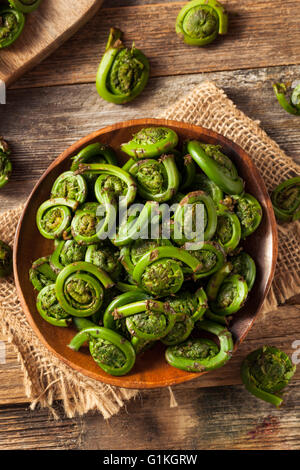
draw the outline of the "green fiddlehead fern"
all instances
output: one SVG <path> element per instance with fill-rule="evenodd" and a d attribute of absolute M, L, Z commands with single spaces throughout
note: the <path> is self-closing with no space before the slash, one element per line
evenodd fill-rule
<path fill-rule="evenodd" d="M 25 13 L 29 13 L 37 9 L 40 5 L 42 0 L 9 0 L 10 5 L 14 8 L 20 12 Z"/>
<path fill-rule="evenodd" d="M 236 214 L 239 219 L 241 226 L 241 233 L 242 239 L 250 235 L 257 229 L 261 222 L 262 218 L 262 209 L 259 203 L 255 197 L 250 194 L 246 193 L 241 196 L 234 196 L 235 206 L 235 210 Z"/>
<path fill-rule="evenodd" d="M 63 237 L 64 232 L 67 230 L 71 222 L 72 218 L 71 210 L 75 211 L 78 205 L 78 201 L 70 200 L 63 198 L 54 198 L 48 200 L 41 204 L 37 212 L 36 221 L 38 229 L 42 236 L 48 239 L 54 239 Z"/>
<path fill-rule="evenodd" d="M 99 204 L 86 206 L 77 210 L 72 220 L 71 227 L 72 236 L 77 243 L 81 245 L 90 245 L 101 242 L 102 238 L 106 238 L 106 234 L 108 233 L 110 225 L 114 223 L 115 217 L 115 205 L 107 193 L 103 198 L 103 203 L 102 208 L 104 209 L 102 214 L 98 216 L 97 214 L 99 210 Z"/>
<path fill-rule="evenodd" d="M 9 245 L 8 245 L 1 240 L 0 241 L 0 278 L 2 278 L 8 276 L 12 273 L 12 250 Z"/>
<path fill-rule="evenodd" d="M 175 163 L 174 156 L 169 154 L 161 156 L 159 160 L 151 159 L 140 160 L 134 163 L 133 164 L 128 171 L 135 179 L 137 183 L 138 193 L 143 199 L 156 201 L 159 202 L 165 202 L 170 200 L 177 193 L 180 180 L 178 169 Z"/>
<path fill-rule="evenodd" d="M 275 215 L 278 221 L 283 222 L 288 222 L 298 220 L 300 217 L 300 176 L 296 176 L 285 181 L 278 185 L 273 191 L 271 197 L 272 202 Z"/>
<path fill-rule="evenodd" d="M 233 345 L 231 333 L 222 325 L 207 320 L 203 320 L 197 323 L 199 329 L 216 336 L 220 346 L 218 347 L 216 343 L 210 339 L 202 338 L 197 338 L 189 339 L 183 343 L 174 346 L 168 347 L 165 354 L 167 362 L 172 366 L 189 372 L 203 372 L 216 369 L 221 367 L 231 358 L 233 350 Z"/>
<path fill-rule="evenodd" d="M 112 287 L 114 284 L 110 277 L 103 271 L 91 263 L 87 262 L 75 262 L 63 268 L 57 277 L 55 285 L 56 293 L 57 298 L 62 308 L 68 313 L 73 316 L 84 317 L 92 315 L 98 311 L 102 304 L 104 292 L 103 289 Z"/>
<path fill-rule="evenodd" d="M 186 340 L 189 336 L 194 328 L 194 322 L 202 318 L 207 308 L 207 298 L 204 289 L 200 288 L 194 295 L 187 291 L 181 293 L 175 297 L 168 297 L 166 300 L 175 312 L 176 316 L 175 323 L 173 327 L 170 331 L 161 341 L 165 344 L 169 346 L 178 344 Z"/>
<path fill-rule="evenodd" d="M 249 292 L 251 290 L 254 284 L 256 277 L 256 267 L 255 263 L 253 259 L 249 254 L 243 251 L 236 255 L 231 258 L 231 263 L 233 268 L 232 273 L 234 274 L 238 274 L 244 278 L 247 284 Z"/>
<path fill-rule="evenodd" d="M 243 181 L 238 175 L 236 168 L 230 159 L 225 154 L 220 151 L 221 147 L 218 145 L 214 145 L 204 144 L 194 140 L 187 143 L 187 148 L 188 152 L 206 175 L 211 180 L 221 189 L 227 194 L 239 194 L 243 192 L 244 188 Z"/>
<path fill-rule="evenodd" d="M 85 342 L 88 342 L 90 354 L 99 367 L 100 367 L 107 373 L 114 376 L 122 376 L 130 372 L 135 362 L 135 352 L 133 347 L 130 342 L 116 332 L 103 327 L 96 326 L 91 322 L 85 319 L 80 318 L 76 319 L 77 325 L 81 330 L 72 340 L 69 345 L 72 350 L 79 351 L 79 350 Z M 83 328 L 80 328 L 81 321 Z"/>
<path fill-rule="evenodd" d="M 283 400 L 280 393 L 288 384 L 295 372 L 296 366 L 292 364 L 291 360 L 285 352 L 281 351 L 277 348 L 270 346 L 264 346 L 252 352 L 244 359 L 242 364 L 241 373 L 242 380 L 247 390 L 258 398 L 259 398 L 278 407 L 282 404 Z"/>
<path fill-rule="evenodd" d="M 176 146 L 178 142 L 178 137 L 175 131 L 169 128 L 163 127 L 150 127 L 148 128 L 143 128 L 135 134 L 129 142 L 121 144 L 121 150 L 134 159 L 157 158 L 172 151 Z"/>
<path fill-rule="evenodd" d="M 218 214 L 217 227 L 215 236 L 218 241 L 223 247 L 227 253 L 232 252 L 239 244 L 241 237 L 241 226 L 238 216 L 232 212 L 223 209 L 219 209 Z"/>
<path fill-rule="evenodd" d="M 209 240 L 214 236 L 217 226 L 217 214 L 215 206 L 211 198 L 204 191 L 195 191 L 190 193 L 189 193 L 180 201 L 174 216 L 174 241 L 181 245 L 187 242 L 194 243 Z M 197 208 L 202 209 L 203 207 L 203 213 L 197 214 Z"/>
<path fill-rule="evenodd" d="M 65 241 L 63 240 L 59 241 L 56 247 L 49 260 L 52 270 L 58 274 L 65 266 L 74 262 L 80 261 L 84 261 L 87 247 L 83 245 L 79 245 L 75 240 L 71 239 Z"/>
<path fill-rule="evenodd" d="M 22 32 L 24 28 L 25 22 L 25 17 L 23 13 L 15 8 L 10 8 L 5 6 L 0 8 L 0 49 L 7 47 L 14 43 L 18 38 Z"/>
<path fill-rule="evenodd" d="M 150 68 L 148 60 L 142 52 L 133 45 L 131 49 L 125 47 L 121 41 L 122 33 L 119 29 L 111 28 L 105 52 L 99 65 L 96 80 L 96 87 L 100 96 L 107 101 L 117 104 L 123 104 L 132 100 L 142 92 L 148 82 Z"/>
<path fill-rule="evenodd" d="M 89 262 L 97 266 L 103 270 L 108 273 L 113 280 L 118 280 L 122 271 L 122 266 L 119 261 L 120 252 L 117 248 L 110 244 L 104 245 L 99 245 L 96 244 L 88 246 L 85 257 L 85 261 Z"/>
<path fill-rule="evenodd" d="M 81 175 L 75 174 L 71 171 L 68 171 L 61 174 L 55 181 L 52 187 L 51 194 L 51 198 L 62 198 L 74 200 L 80 203 L 84 202 L 87 196 L 87 185 L 84 179 Z"/>
<path fill-rule="evenodd" d="M 174 156 L 176 165 L 178 169 L 180 177 L 180 181 L 179 190 L 183 191 L 190 188 L 194 182 L 196 177 L 196 166 L 191 156 L 185 153 L 183 154 L 175 149 L 171 152 Z"/>
<path fill-rule="evenodd" d="M 57 276 L 55 272 L 50 265 L 50 257 L 48 256 L 37 259 L 33 264 L 29 272 L 29 277 L 31 282 L 36 290 L 40 291 L 46 286 L 53 284 L 55 281 Z"/>
<path fill-rule="evenodd" d="M 11 152 L 7 142 L 0 137 L 0 188 L 1 188 L 6 185 L 10 177 L 12 170 L 12 165 L 9 156 Z M 0 32 L 1 30 L 1 25 L 0 27 Z"/>
<path fill-rule="evenodd" d="M 126 326 L 129 332 L 133 337 L 137 337 L 143 340 L 150 341 L 155 341 L 165 336 L 170 332 L 174 325 L 176 320 L 176 314 L 168 303 L 149 299 L 135 302 L 115 308 L 112 314 L 116 321 L 117 320 L 126 319 Z"/>
<path fill-rule="evenodd" d="M 282 83 L 275 83 L 273 86 L 274 91 L 278 101 L 282 107 L 286 111 L 290 114 L 296 115 L 300 116 L 300 85 L 299 80 L 294 88 Z M 290 93 L 290 98 L 289 96 Z"/>
<path fill-rule="evenodd" d="M 141 259 L 144 254 L 160 246 L 172 246 L 172 244 L 169 240 L 165 239 L 137 239 L 130 244 L 123 246 L 120 252 L 120 260 L 122 264 L 128 273 L 132 275 L 134 269 L 139 260 Z"/>
<path fill-rule="evenodd" d="M 231 263 L 226 263 L 222 268 L 209 279 L 206 292 L 208 296 L 210 309 L 217 315 L 224 316 L 232 315 L 240 310 L 246 301 L 249 291 L 247 283 L 239 274 L 231 274 L 232 268 Z"/>
<path fill-rule="evenodd" d="M 220 204 L 223 199 L 224 195 L 223 191 L 211 180 L 207 177 L 205 173 L 201 172 L 196 174 L 192 190 L 195 191 L 201 190 L 207 193 L 212 199 L 216 207 L 218 208 Z"/>
<path fill-rule="evenodd" d="M 37 309 L 42 318 L 46 321 L 54 326 L 63 327 L 68 327 L 72 321 L 72 317 L 67 313 L 63 309 L 60 305 L 57 299 L 55 289 L 55 284 L 50 284 L 42 288 L 38 294 L 36 303 Z"/>
<path fill-rule="evenodd" d="M 183 284 L 184 279 L 184 275 L 181 263 L 186 264 L 194 275 L 198 277 L 199 264 L 197 259 L 186 251 L 175 247 L 167 246 L 162 246 L 148 252 L 139 260 L 134 269 L 132 277 L 139 287 L 152 295 L 160 297 L 178 292 Z"/>
<path fill-rule="evenodd" d="M 223 248 L 220 244 L 216 242 L 208 241 L 208 242 L 196 244 L 195 245 L 192 250 L 184 245 L 183 248 L 187 249 L 190 254 L 198 261 L 197 273 L 195 277 L 198 279 L 203 278 L 210 276 L 217 271 L 223 266 L 225 262 L 226 256 L 225 252 Z M 189 274 L 192 271 L 188 268 L 184 268 L 184 272 Z"/>
<path fill-rule="evenodd" d="M 175 29 L 177 34 L 182 38 L 186 44 L 198 46 L 204 46 L 215 40 L 218 34 L 223 35 L 227 33 L 228 27 L 228 16 L 223 6 L 216 0 L 192 0 L 183 7 L 177 16 Z"/>

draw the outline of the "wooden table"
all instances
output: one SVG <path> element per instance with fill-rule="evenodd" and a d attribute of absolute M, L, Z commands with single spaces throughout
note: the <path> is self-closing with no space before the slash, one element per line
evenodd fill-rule
<path fill-rule="evenodd" d="M 183 2 L 151 0 L 106 0 L 103 7 L 93 20 L 55 53 L 16 83 L 8 92 L 8 104 L 0 109 L 0 132 L 12 143 L 14 171 L 11 182 L 0 193 L 1 210 L 15 207 L 26 198 L 37 179 L 56 156 L 74 141 L 96 129 L 121 120 L 139 117 L 156 117 L 166 107 L 205 79 L 213 79 L 248 116 L 261 122 L 261 126 L 275 139 L 288 154 L 300 162 L 300 120 L 285 113 L 275 101 L 271 85 L 274 81 L 300 78 L 300 33 L 299 0 L 293 1 L 223 1 L 230 12 L 231 23 L 229 36 L 206 49 L 191 48 L 183 45 L 173 32 L 175 17 Z M 146 391 L 107 423 L 100 415 L 90 414 L 82 418 L 51 420 L 46 409 L 30 412 L 22 383 L 22 372 L 12 347 L 1 337 L 0 350 L 6 349 L 6 364 L 0 364 L 0 449 L 276 449 L 299 449 L 300 437 L 300 368 L 288 390 L 283 408 L 279 411 L 248 394 L 240 383 L 239 368 L 242 357 L 250 350 L 263 344 L 273 344 L 293 353 L 292 342 L 300 338 L 300 296 L 264 317 L 260 317 L 236 356 L 220 373 L 211 374 L 191 383 L 173 387 L 179 407 L 169 408 L 169 394 L 167 390 Z M 95 91 L 94 78 L 110 26 L 118 26 L 126 32 L 125 39 L 130 42 L 134 39 L 151 60 L 152 74 L 149 84 L 142 96 L 129 105 L 119 107 L 101 100 Z"/>

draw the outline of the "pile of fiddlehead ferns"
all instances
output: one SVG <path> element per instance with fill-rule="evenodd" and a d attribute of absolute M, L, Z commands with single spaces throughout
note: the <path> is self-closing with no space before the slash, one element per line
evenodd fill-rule
<path fill-rule="evenodd" d="M 54 181 L 49 197 L 38 209 L 36 218 L 39 231 L 46 238 L 54 241 L 54 253 L 34 261 L 30 270 L 30 279 L 37 292 L 37 309 L 43 319 L 55 326 L 68 327 L 72 322 L 78 331 L 69 346 L 77 351 L 87 342 L 93 359 L 104 371 L 113 375 L 127 374 L 134 365 L 136 356 L 160 340 L 166 347 L 166 360 L 171 365 L 187 371 L 199 372 L 221 367 L 231 356 L 233 348 L 231 333 L 227 328 L 232 317 L 242 308 L 255 281 L 256 267 L 252 257 L 241 248 L 240 241 L 254 232 L 258 227 L 262 217 L 262 210 L 258 201 L 244 190 L 244 184 L 230 158 L 224 154 L 221 147 L 196 141 L 180 142 L 174 130 L 162 127 L 141 128 L 128 142 L 121 145 L 120 152 L 125 152 L 129 158 L 122 169 L 117 164 L 117 156 L 110 147 L 97 143 L 88 146 L 73 157 L 70 170 L 63 173 Z M 198 230 L 195 217 L 200 208 L 203 215 L 203 237 Z M 119 222 L 120 214 L 125 206 L 129 214 Z M 192 226 L 191 232 L 184 232 L 187 221 Z"/>
<path fill-rule="evenodd" d="M 42 0 L 10 0 L 6 1 L 2 1 L 0 5 L 0 48 L 4 48 L 9 46 L 15 42 L 21 34 L 24 28 L 26 19 L 25 14 L 32 12 L 38 8 Z"/>

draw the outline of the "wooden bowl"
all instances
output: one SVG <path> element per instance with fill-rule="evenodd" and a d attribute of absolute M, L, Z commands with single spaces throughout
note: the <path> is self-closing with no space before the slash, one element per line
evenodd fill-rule
<path fill-rule="evenodd" d="M 167 364 L 164 357 L 164 346 L 159 344 L 139 357 L 131 373 L 123 377 L 114 377 L 107 374 L 98 367 L 85 348 L 78 352 L 71 351 L 67 346 L 74 334 L 74 330 L 54 327 L 43 320 L 36 310 L 36 294 L 30 282 L 28 273 L 32 263 L 37 258 L 50 254 L 53 250 L 53 241 L 46 240 L 39 234 L 35 220 L 37 209 L 42 202 L 48 199 L 52 185 L 58 175 L 70 168 L 70 158 L 87 145 L 97 141 L 111 145 L 117 153 L 122 164 L 129 158 L 119 150 L 120 144 L 129 140 L 133 134 L 143 127 L 151 125 L 167 126 L 175 130 L 181 139 L 197 139 L 212 144 L 220 144 L 228 156 L 234 161 L 239 173 L 246 183 L 246 191 L 254 195 L 259 201 L 263 210 L 263 218 L 258 230 L 245 241 L 245 248 L 254 259 L 257 266 L 257 279 L 245 306 L 235 315 L 230 328 L 235 341 L 235 350 L 244 339 L 252 326 L 270 287 L 274 273 L 277 255 L 277 230 L 272 205 L 263 181 L 251 158 L 238 146 L 224 137 L 204 128 L 175 121 L 148 119 L 140 119 L 120 123 L 101 129 L 81 139 L 56 158 L 37 183 L 28 200 L 17 229 L 14 250 L 14 274 L 19 298 L 27 319 L 37 335 L 49 350 L 71 367 L 92 378 L 110 384 L 130 388 L 151 388 L 162 387 L 180 383 L 199 377 L 201 373 L 189 373 L 172 367 Z"/>

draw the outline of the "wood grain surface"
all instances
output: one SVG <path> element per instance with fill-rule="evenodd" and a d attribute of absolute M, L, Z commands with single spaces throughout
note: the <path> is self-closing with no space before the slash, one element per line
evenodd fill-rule
<path fill-rule="evenodd" d="M 166 47 L 157 52 L 152 44 L 153 35 L 143 34 L 142 43 L 136 43 L 142 49 L 151 51 L 151 63 L 160 56 L 166 65 L 158 75 L 152 77 L 145 91 L 137 100 L 121 108 L 100 99 L 95 89 L 93 75 L 106 40 L 96 33 L 106 17 L 106 9 L 115 18 L 121 18 L 131 39 L 135 30 L 140 34 L 141 26 L 126 19 L 126 10 L 139 6 L 139 17 L 147 16 L 150 6 L 157 11 L 160 0 L 106 0 L 98 15 L 82 30 L 34 70 L 15 83 L 16 89 L 9 90 L 5 112 L 0 108 L 0 134 L 4 134 L 12 144 L 14 170 L 11 182 L 0 192 L 0 210 L 15 207 L 26 198 L 37 179 L 56 156 L 81 137 L 103 126 L 127 119 L 143 117 L 158 117 L 161 111 L 206 79 L 213 79 L 247 115 L 260 122 L 269 135 L 291 156 L 300 163 L 300 120 L 284 112 L 273 97 L 272 82 L 284 80 L 291 81 L 300 77 L 299 59 L 292 60 L 294 46 L 291 42 L 292 31 L 287 32 L 287 18 L 294 15 L 293 24 L 299 20 L 299 0 L 283 2 L 224 1 L 230 11 L 235 7 L 236 20 L 243 21 L 256 9 L 259 27 L 263 28 L 266 7 L 271 5 L 265 39 L 267 45 L 273 44 L 274 54 L 265 62 L 264 53 L 251 39 L 249 47 L 243 50 L 244 57 L 237 59 L 239 39 L 226 40 L 226 52 L 220 40 L 213 47 L 222 48 L 225 59 L 220 68 L 204 69 L 201 62 L 195 65 L 195 55 L 203 55 L 203 49 L 184 48 L 184 63 L 177 71 L 175 60 L 163 58 L 164 54 L 172 56 L 172 48 Z M 300 296 L 264 317 L 260 316 L 238 353 L 226 367 L 190 383 L 173 387 L 178 408 L 171 408 L 168 390 L 148 391 L 130 403 L 116 416 L 106 423 L 101 416 L 91 413 L 83 418 L 66 419 L 57 403 L 57 410 L 61 416 L 61 421 L 53 421 L 47 410 L 29 410 L 22 382 L 22 372 L 13 347 L 5 342 L 6 364 L 0 364 L 0 449 L 115 449 L 300 449 L 299 365 L 295 378 L 287 390 L 284 407 L 279 410 L 254 398 L 240 385 L 239 368 L 242 357 L 249 351 L 264 344 L 273 344 L 291 354 L 293 341 L 300 340 L 299 321 Z M 250 65 L 242 70 L 233 69 L 232 60 L 242 60 Z M 283 31 L 281 41 L 275 42 L 278 30 Z M 300 27 L 292 29 L 297 41 Z M 270 23 L 271 10 L 275 21 Z M 211 381 L 220 386 L 211 388 Z M 175 3 L 170 0 L 163 5 Z M 254 32 L 257 25 L 251 24 Z"/>
<path fill-rule="evenodd" d="M 298 1 L 288 0 L 272 0 L 264 1 L 242 0 L 224 0 L 223 2 L 229 13 L 229 34 L 218 38 L 215 42 L 204 48 L 187 46 L 173 31 L 177 14 L 185 2 L 164 2 L 140 5 L 136 2 L 129 6 L 124 2 L 123 6 L 115 7 L 113 2 L 107 2 L 95 17 L 79 32 L 35 70 L 18 82 L 15 86 L 37 86 L 94 82 L 97 66 L 104 51 L 110 27 L 117 27 L 124 31 L 124 40 L 129 45 L 133 42 L 146 54 L 150 61 L 152 76 L 156 77 L 214 71 L 244 69 L 269 66 L 296 64 L 300 62 L 300 15 L 296 14 Z M 72 61 L 68 60 L 70 56 L 72 50 Z"/>
<path fill-rule="evenodd" d="M 21 35 L 13 45 L 6 49 L 2 49 L 0 53 L 0 80 L 3 80 L 8 86 L 12 83 L 19 77 L 50 54 L 91 18 L 102 4 L 102 0 L 75 0 L 72 2 L 73 8 L 70 8 L 70 0 L 48 0 L 42 2 L 39 8 L 30 14 L 26 15 L 26 21 L 24 29 Z"/>

